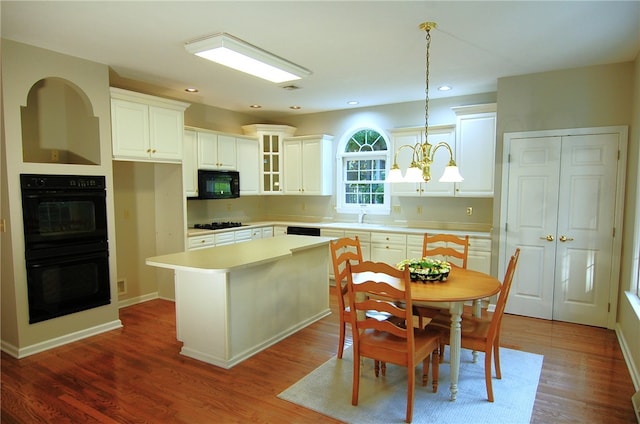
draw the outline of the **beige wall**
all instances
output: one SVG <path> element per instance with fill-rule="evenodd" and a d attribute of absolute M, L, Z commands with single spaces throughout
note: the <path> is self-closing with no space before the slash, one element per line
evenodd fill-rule
<path fill-rule="evenodd" d="M 500 198 L 502 176 L 501 169 L 504 132 L 512 132 L 623 125 L 629 127 L 623 232 L 620 289 L 618 305 L 618 320 L 621 338 L 632 342 L 627 351 L 628 359 L 635 364 L 629 368 L 640 369 L 640 321 L 628 304 L 624 291 L 629 289 L 631 271 L 633 246 L 632 246 L 638 177 L 640 107 L 638 59 L 634 62 L 606 65 L 503 78 L 498 80 L 498 127 L 496 188 L 494 202 L 494 233 L 499 228 Z"/>
<path fill-rule="evenodd" d="M 2 235 L 2 324 L 2 349 L 16 356 L 26 354 L 76 338 L 80 338 L 119 326 L 117 298 L 115 283 L 115 248 L 112 244 L 110 263 L 112 290 L 112 304 L 30 325 L 28 321 L 27 298 L 21 199 L 19 173 L 105 175 L 107 183 L 107 204 L 109 239 L 113 243 L 115 239 L 113 216 L 110 128 L 110 106 L 108 84 L 108 68 L 103 65 L 2 39 L 2 103 L 4 115 L 3 126 L 3 144 L 4 154 L 2 188 L 2 217 L 7 219 L 7 234 Z M 93 114 L 99 121 L 99 150 L 100 165 L 69 165 L 49 163 L 25 163 L 22 159 L 21 107 L 26 106 L 27 96 L 34 83 L 48 77 L 54 77 L 66 80 L 79 89 L 89 100 Z"/>

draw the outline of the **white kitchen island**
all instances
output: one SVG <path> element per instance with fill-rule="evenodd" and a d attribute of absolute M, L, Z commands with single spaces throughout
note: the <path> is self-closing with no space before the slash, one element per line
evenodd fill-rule
<path fill-rule="evenodd" d="M 177 339 L 183 343 L 181 354 L 227 369 L 329 314 L 328 243 L 332 238 L 286 235 L 240 243 L 147 258 L 146 265 L 172 269 L 175 273 L 176 327 Z"/>

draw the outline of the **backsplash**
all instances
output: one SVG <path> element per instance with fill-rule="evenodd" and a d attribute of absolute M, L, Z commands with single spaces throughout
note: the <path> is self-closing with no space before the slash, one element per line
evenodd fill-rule
<path fill-rule="evenodd" d="M 217 221 L 250 222 L 269 220 L 311 222 L 356 222 L 358 218 L 356 214 L 338 214 L 335 210 L 335 199 L 331 196 L 246 196 L 235 199 L 207 200 L 190 199 L 187 203 L 187 223 L 190 228 L 196 223 L 203 223 Z M 392 201 L 392 212 L 388 215 L 366 215 L 363 222 L 393 225 L 426 226 L 444 226 L 448 228 L 491 227 L 493 203 L 493 198 L 428 198 L 394 197 Z M 467 215 L 467 208 L 472 208 L 472 215 Z"/>

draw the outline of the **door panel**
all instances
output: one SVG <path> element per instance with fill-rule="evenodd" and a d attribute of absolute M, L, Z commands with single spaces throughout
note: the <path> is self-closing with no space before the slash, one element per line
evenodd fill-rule
<path fill-rule="evenodd" d="M 558 260 L 555 286 L 554 319 L 603 327 L 607 326 L 609 295 L 610 291 L 611 259 L 613 251 L 613 230 L 616 184 L 618 145 L 617 135 L 613 134 L 563 137 L 560 191 L 558 222 L 557 256 Z"/>
<path fill-rule="evenodd" d="M 518 246 L 521 250 L 521 259 L 515 276 L 506 312 L 547 319 L 552 319 L 553 305 L 553 286 L 555 262 L 555 236 L 557 223 L 560 147 L 560 139 L 556 136 L 547 138 L 519 139 L 513 140 L 511 144 L 509 170 L 507 252 L 513 252 Z M 548 235 L 552 240 L 546 240 Z"/>

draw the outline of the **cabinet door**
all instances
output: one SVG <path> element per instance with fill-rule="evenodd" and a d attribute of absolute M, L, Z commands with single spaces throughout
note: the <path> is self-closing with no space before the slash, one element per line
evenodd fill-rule
<path fill-rule="evenodd" d="M 235 137 L 227 135 L 220 134 L 218 135 L 217 150 L 217 155 L 218 169 L 227 170 L 237 170 L 237 146 Z"/>
<path fill-rule="evenodd" d="M 263 134 L 261 139 L 262 153 L 262 175 L 263 179 L 262 194 L 282 194 L 281 181 L 280 182 L 281 159 L 281 138 L 279 134 Z"/>
<path fill-rule="evenodd" d="M 114 158 L 135 158 L 148 159 L 150 154 L 149 141 L 149 110 L 147 105 L 118 99 L 111 99 L 112 126 L 112 145 Z"/>
<path fill-rule="evenodd" d="M 422 195 L 434 197 L 449 197 L 454 196 L 454 183 L 443 182 L 439 182 L 440 177 L 443 175 L 445 168 L 448 164 L 450 159 L 450 155 L 446 147 L 440 147 L 435 152 L 433 162 L 430 168 L 431 180 L 426 183 L 422 183 L 423 188 Z M 454 157 L 457 162 L 457 157 L 455 156 L 456 148 L 455 129 L 450 126 L 439 128 L 430 128 L 428 138 L 430 144 L 435 147 L 438 143 L 443 142 L 447 143 L 451 148 L 454 153 Z"/>
<path fill-rule="evenodd" d="M 301 160 L 302 166 L 300 171 L 303 193 L 307 195 L 321 195 L 325 194 L 323 191 L 323 166 L 328 166 L 323 162 L 322 139 L 316 140 L 308 140 L 301 143 Z M 287 169 L 285 166 L 285 173 Z"/>
<path fill-rule="evenodd" d="M 302 162 L 302 150 L 303 146 L 301 141 L 293 141 L 287 140 L 283 142 L 283 194 L 298 195 L 303 194 L 303 183 L 302 174 L 304 166 Z"/>
<path fill-rule="evenodd" d="M 213 133 L 203 132 L 197 132 L 198 148 L 198 169 L 205 169 L 214 170 L 218 169 L 218 135 Z"/>
<path fill-rule="evenodd" d="M 259 145 L 256 139 L 238 137 L 236 140 L 237 169 L 240 175 L 240 192 L 241 196 L 248 195 L 258 195 L 260 192 L 260 167 L 259 160 L 260 158 Z"/>
<path fill-rule="evenodd" d="M 151 157 L 158 160 L 180 162 L 182 159 L 183 148 L 182 147 L 182 140 L 184 128 L 183 119 L 183 112 L 181 111 L 153 106 L 149 106 L 149 122 Z"/>
<path fill-rule="evenodd" d="M 402 146 L 414 146 L 422 141 L 422 131 L 418 129 L 414 129 L 410 131 L 404 131 L 400 133 L 396 133 L 392 134 L 392 147 L 396 156 L 397 162 L 404 175 L 411 162 L 413 150 L 411 148 L 407 147 L 397 150 Z M 418 183 L 405 183 L 402 182 L 390 184 L 391 190 L 391 194 L 395 196 L 412 197 L 420 196 L 422 186 Z"/>
<path fill-rule="evenodd" d="M 197 136 L 195 131 L 185 129 L 183 137 L 183 157 L 182 161 L 183 181 L 183 190 L 186 197 L 196 197 L 198 194 L 197 167 Z"/>
<path fill-rule="evenodd" d="M 490 112 L 461 116 L 457 117 L 457 137 L 456 160 L 464 180 L 460 183 L 456 183 L 456 196 L 490 197 L 494 196 L 494 178 L 496 131 L 496 112 Z"/>

